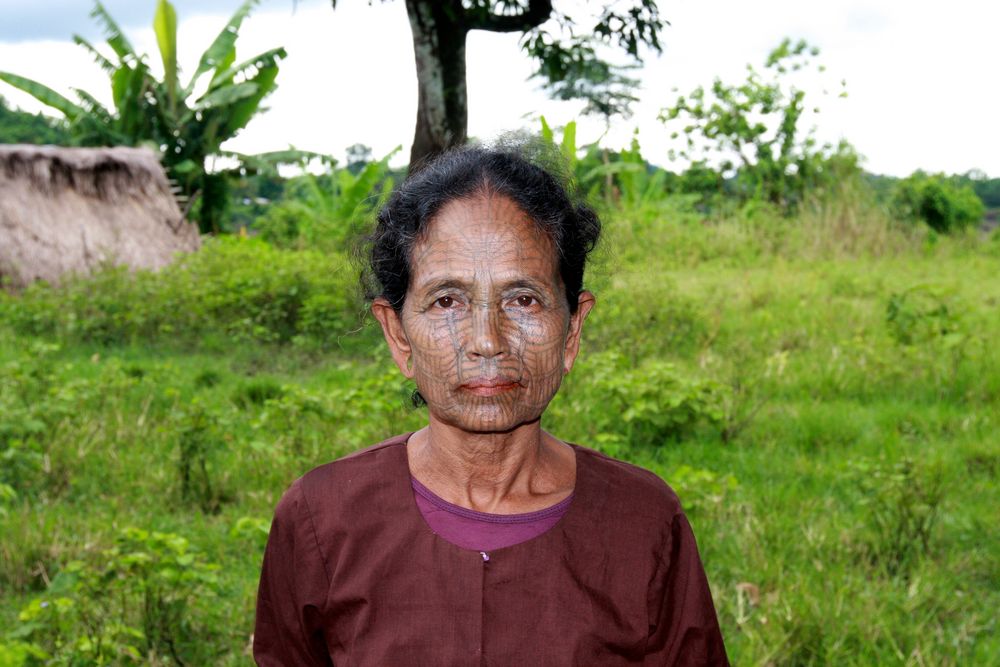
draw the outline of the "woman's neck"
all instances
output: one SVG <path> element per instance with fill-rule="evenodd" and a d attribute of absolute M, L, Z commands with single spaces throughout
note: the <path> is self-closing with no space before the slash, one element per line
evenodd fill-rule
<path fill-rule="evenodd" d="M 575 455 L 572 448 L 542 430 L 537 420 L 503 433 L 470 433 L 432 418 L 429 425 L 411 436 L 407 446 L 411 474 L 434 493 L 451 503 L 478 511 L 502 514 L 529 512 L 555 504 L 571 493 L 575 482 Z"/>

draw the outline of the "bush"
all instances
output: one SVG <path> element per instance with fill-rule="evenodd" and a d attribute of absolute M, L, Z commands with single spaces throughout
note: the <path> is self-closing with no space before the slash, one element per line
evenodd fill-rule
<path fill-rule="evenodd" d="M 76 665 L 129 664 L 161 664 L 166 659 L 178 664 L 207 664 L 212 660 L 205 653 L 204 637 L 195 620 L 194 604 L 203 598 L 217 594 L 219 565 L 208 562 L 180 535 L 127 528 L 119 534 L 114 547 L 105 551 L 98 562 L 75 561 L 68 563 L 52 582 L 46 595 L 31 602 L 19 615 L 20 625 L 11 633 L 16 640 L 30 639 L 31 644 L 15 644 L 8 648 L 29 656 L 51 655 L 55 659 L 45 664 Z"/>
<path fill-rule="evenodd" d="M 895 342 L 902 345 L 913 345 L 941 340 L 947 345 L 955 345 L 963 339 L 958 313 L 944 290 L 926 285 L 919 285 L 900 292 L 891 294 L 886 309 L 886 322 L 889 333 Z"/>
<path fill-rule="evenodd" d="M 0 489 L 7 488 L 19 495 L 33 495 L 43 491 L 55 491 L 65 482 L 58 465 L 49 458 L 52 442 L 58 432 L 74 432 L 84 407 L 91 410 L 110 388 L 115 378 L 107 377 L 94 381 L 72 376 L 69 368 L 57 368 L 55 356 L 59 350 L 58 346 L 35 342 L 29 349 L 29 354 L 0 366 Z"/>
<path fill-rule="evenodd" d="M 689 437 L 700 424 L 719 425 L 724 417 L 722 387 L 714 382 L 684 377 L 672 364 L 652 358 L 635 367 L 618 351 L 610 351 L 590 355 L 579 375 L 580 379 L 567 394 L 569 398 L 569 406 L 559 404 L 558 411 L 580 423 L 588 424 L 592 431 L 586 438 L 613 453 L 620 447 L 637 446 L 660 446 Z"/>
<path fill-rule="evenodd" d="M 959 184 L 941 174 L 931 175 L 918 171 L 898 183 L 893 194 L 892 207 L 894 214 L 905 220 L 924 222 L 936 232 L 946 233 L 958 230 L 982 221 L 985 210 L 982 202 L 969 184 Z"/>
<path fill-rule="evenodd" d="M 281 250 L 255 239 L 231 237 L 209 240 L 201 250 L 156 273 L 142 270 L 131 272 L 123 267 L 106 267 L 89 277 L 70 279 L 58 287 L 37 282 L 18 295 L 0 295 L 0 318 L 20 333 L 104 344 L 116 344 L 155 340 L 198 341 L 210 333 L 239 339 L 284 343 L 302 335 L 321 340 L 357 329 L 360 295 L 348 260 L 343 254 Z"/>

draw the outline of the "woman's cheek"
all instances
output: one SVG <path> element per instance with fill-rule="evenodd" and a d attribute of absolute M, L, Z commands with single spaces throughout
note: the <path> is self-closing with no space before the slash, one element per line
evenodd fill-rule
<path fill-rule="evenodd" d="M 412 325 L 410 338 L 414 375 L 414 379 L 422 393 L 438 395 L 449 390 L 457 375 L 460 361 L 461 349 L 456 318 L 443 317 L 430 320 L 419 321 Z"/>
<path fill-rule="evenodd" d="M 532 328 L 525 331 L 525 339 L 523 365 L 530 369 L 539 394 L 552 396 L 558 388 L 563 376 L 563 367 L 565 338 L 560 328 L 549 323 L 536 323 Z"/>

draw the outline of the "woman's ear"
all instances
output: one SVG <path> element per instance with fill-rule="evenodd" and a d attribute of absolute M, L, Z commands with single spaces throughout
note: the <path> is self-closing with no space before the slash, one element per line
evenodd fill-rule
<path fill-rule="evenodd" d="M 596 302 L 595 296 L 590 291 L 581 291 L 578 298 L 577 311 L 571 315 L 564 352 L 564 372 L 569 373 L 579 352 L 580 340 L 584 321 Z"/>
<path fill-rule="evenodd" d="M 411 356 L 411 347 L 405 333 L 399 313 L 394 309 L 386 299 L 378 296 L 371 305 L 372 313 L 381 325 L 384 337 L 388 345 L 394 361 L 401 372 L 407 379 L 412 379 L 414 374 L 410 364 Z"/>

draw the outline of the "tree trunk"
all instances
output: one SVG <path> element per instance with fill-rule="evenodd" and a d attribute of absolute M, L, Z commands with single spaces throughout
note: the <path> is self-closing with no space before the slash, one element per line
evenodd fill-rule
<path fill-rule="evenodd" d="M 410 156 L 410 172 L 418 170 L 427 159 L 450 148 L 464 144 L 467 138 L 466 38 L 468 31 L 461 0 L 405 0 L 413 38 L 419 93 L 415 133 Z"/>

